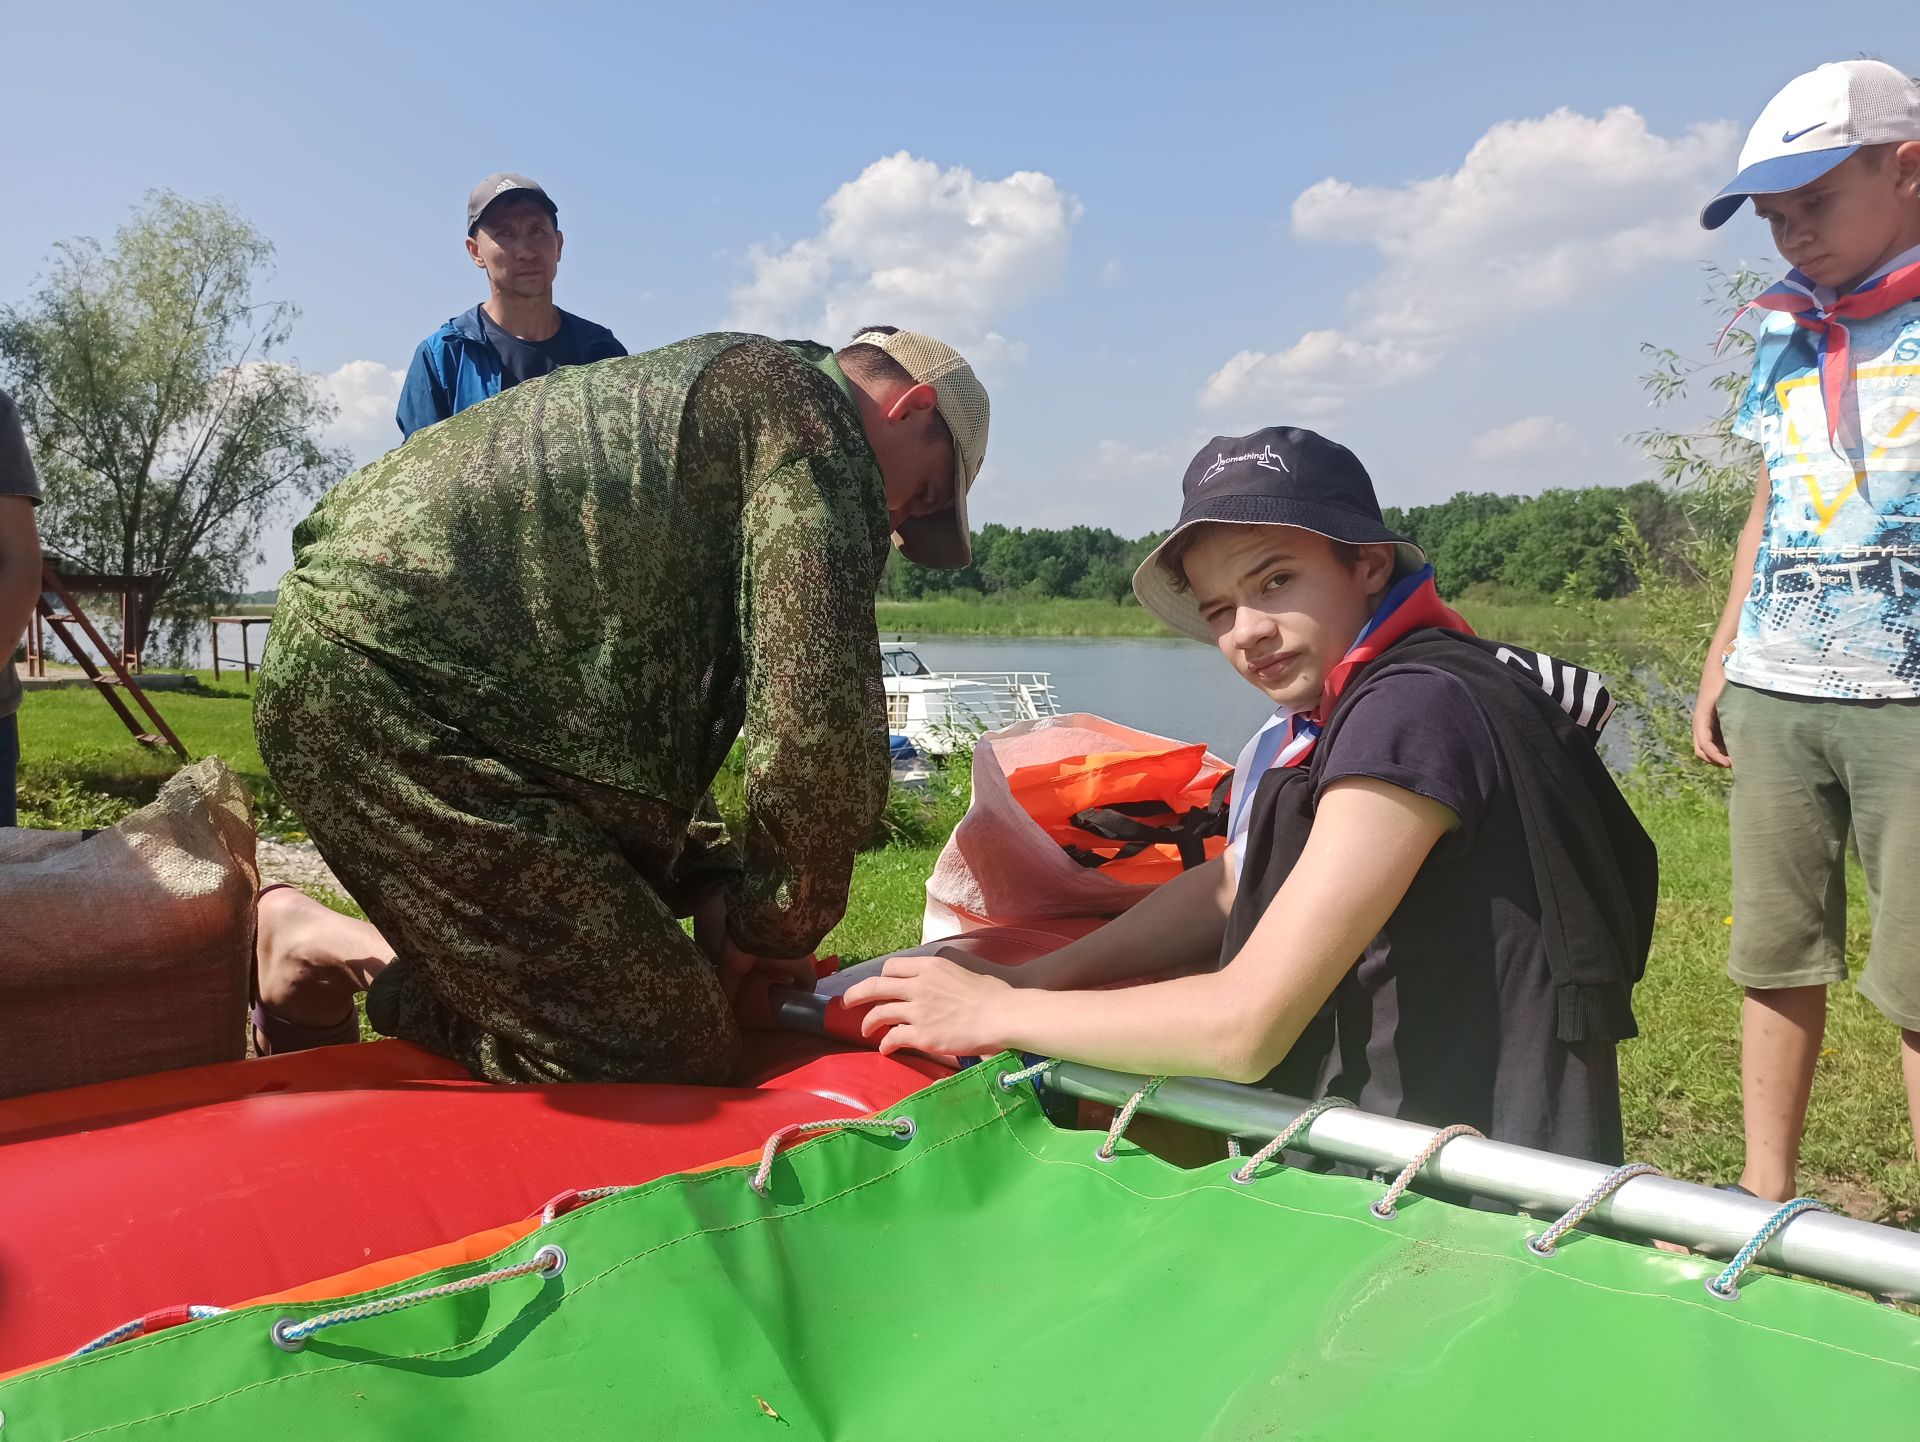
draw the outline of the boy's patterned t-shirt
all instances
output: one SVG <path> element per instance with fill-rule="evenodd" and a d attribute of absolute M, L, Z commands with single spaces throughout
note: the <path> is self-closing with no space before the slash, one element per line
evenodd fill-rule
<path fill-rule="evenodd" d="M 1920 697 L 1920 302 L 1908 302 L 1873 317 L 1848 321 L 1859 434 L 1852 444 L 1844 433 L 1831 444 L 1818 371 L 1818 337 L 1785 314 L 1769 313 L 1758 337 L 1755 368 L 1733 430 L 1762 446 L 1771 481 L 1771 502 L 1726 676 L 1741 685 L 1804 696 L 1847 699 Z"/>

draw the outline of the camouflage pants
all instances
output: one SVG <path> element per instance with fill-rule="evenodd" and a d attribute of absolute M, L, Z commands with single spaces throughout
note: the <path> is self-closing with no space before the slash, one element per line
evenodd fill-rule
<path fill-rule="evenodd" d="M 689 819 L 663 802 L 600 787 L 495 754 L 424 708 L 405 682 L 366 656 L 289 619 L 275 627 L 255 698 L 255 728 L 267 770 L 337 876 L 396 951 L 396 961 L 374 982 L 366 1010 L 376 1029 L 454 1058 L 480 1077 L 500 1081 L 659 1081 L 723 1083 L 736 1064 L 741 1040 L 714 968 L 680 926 L 665 894 Z"/>

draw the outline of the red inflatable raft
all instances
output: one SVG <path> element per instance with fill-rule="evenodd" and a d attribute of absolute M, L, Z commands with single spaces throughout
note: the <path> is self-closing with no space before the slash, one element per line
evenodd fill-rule
<path fill-rule="evenodd" d="M 772 1132 L 790 1124 L 861 1116 L 890 1105 L 952 1069 L 940 1059 L 881 1056 L 857 1044 L 859 1016 L 833 1002 L 829 1027 L 841 1040 L 753 1030 L 735 1087 L 594 1084 L 501 1087 L 474 1081 L 450 1061 L 391 1040 L 186 1070 L 0 1102 L 0 1374 L 58 1356 L 127 1321 L 191 1305 L 231 1306 L 392 1260 L 399 1276 L 425 1269 L 412 1254 L 537 1215 L 557 1195 L 598 1186 L 636 1183 L 755 1152 Z M 1014 965 L 1089 927 L 1068 923 L 1053 931 L 1013 929 L 969 935 L 968 947 Z"/>

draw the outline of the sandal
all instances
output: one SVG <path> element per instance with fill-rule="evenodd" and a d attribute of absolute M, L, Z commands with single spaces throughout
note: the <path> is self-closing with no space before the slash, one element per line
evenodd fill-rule
<path fill-rule="evenodd" d="M 358 1011 L 350 1005 L 345 1017 L 333 1024 L 315 1025 L 294 1022 L 266 1009 L 259 1000 L 257 937 L 256 923 L 256 939 L 249 977 L 250 1019 L 254 1054 L 260 1058 L 327 1046 L 355 1043 L 360 1040 Z M 290 883 L 270 883 L 256 892 L 256 909 L 260 899 L 272 891 L 280 889 L 299 889 Z"/>

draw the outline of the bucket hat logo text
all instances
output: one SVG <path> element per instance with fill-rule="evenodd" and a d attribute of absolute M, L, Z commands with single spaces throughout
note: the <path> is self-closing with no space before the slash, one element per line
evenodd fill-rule
<path fill-rule="evenodd" d="M 1284 458 L 1267 444 L 1257 453 L 1249 453 L 1230 457 L 1217 455 L 1215 460 L 1196 482 L 1196 486 L 1202 486 L 1214 480 L 1230 466 L 1246 462 L 1251 462 L 1263 468 L 1279 471 L 1290 475 L 1291 471 Z"/>

